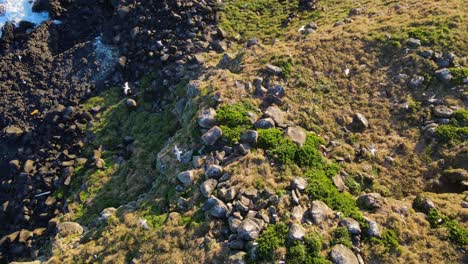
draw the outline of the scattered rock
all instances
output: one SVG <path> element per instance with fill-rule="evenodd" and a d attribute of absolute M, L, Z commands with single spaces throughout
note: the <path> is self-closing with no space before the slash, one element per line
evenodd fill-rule
<path fill-rule="evenodd" d="M 436 207 L 435 205 L 429 198 L 425 197 L 417 196 L 413 202 L 413 205 L 414 209 L 419 210 L 422 212 L 426 213 L 426 214 L 430 212 L 431 209 L 435 209 Z"/>
<path fill-rule="evenodd" d="M 24 134 L 24 131 L 20 128 L 16 126 L 9 126 L 5 128 L 3 132 L 4 132 L 5 136 L 10 139 L 16 139 L 20 137 Z"/>
<path fill-rule="evenodd" d="M 294 127 L 289 127 L 285 130 L 284 135 L 289 138 L 299 146 L 297 147 L 302 147 L 306 141 L 307 136 L 306 132 L 303 128 L 296 126 Z"/>
<path fill-rule="evenodd" d="M 347 228 L 350 234 L 355 235 L 359 235 L 361 234 L 361 230 L 358 222 L 352 218 L 350 218 L 348 217 L 341 220 L 339 223 L 340 226 L 343 226 Z"/>
<path fill-rule="evenodd" d="M 234 254 L 229 256 L 227 263 L 228 264 L 246 264 L 245 258 L 246 258 L 247 253 L 242 251 L 240 251 Z"/>
<path fill-rule="evenodd" d="M 211 196 L 206 202 L 204 206 L 203 205 L 203 209 L 208 210 L 209 210 L 210 215 L 216 218 L 220 218 L 220 219 L 229 217 L 228 216 L 228 212 L 229 212 L 228 208 L 225 203 L 220 200 L 214 196 Z"/>
<path fill-rule="evenodd" d="M 450 84 L 451 81 L 453 77 L 449 69 L 445 68 L 441 68 L 443 69 L 436 70 L 435 73 L 436 77 L 442 82 L 446 84 Z"/>
<path fill-rule="evenodd" d="M 434 53 L 432 50 L 424 50 L 420 52 L 420 55 L 424 58 L 428 59 L 432 57 Z"/>
<path fill-rule="evenodd" d="M 264 118 L 259 120 L 254 123 L 254 127 L 258 129 L 266 129 L 273 128 L 275 127 L 275 123 L 273 119 L 271 118 Z"/>
<path fill-rule="evenodd" d="M 417 48 L 421 46 L 421 40 L 413 38 L 409 38 L 407 41 L 408 46 L 411 48 Z"/>
<path fill-rule="evenodd" d="M 333 214 L 333 212 L 324 202 L 317 200 L 316 200 L 312 202 L 312 205 L 310 210 L 310 214 L 314 223 L 319 224 L 325 221 L 330 218 Z"/>
<path fill-rule="evenodd" d="M 208 179 L 200 185 L 200 190 L 203 196 L 207 198 L 210 197 L 210 196 L 215 189 L 217 184 L 218 184 L 217 180 L 213 179 Z"/>
<path fill-rule="evenodd" d="M 186 187 L 192 184 L 195 179 L 195 172 L 192 170 L 188 170 L 190 171 L 185 171 L 178 174 L 177 177 L 180 182 Z"/>
<path fill-rule="evenodd" d="M 72 235 L 81 235 L 83 232 L 84 231 L 82 226 L 79 224 L 75 222 L 62 222 L 57 224 L 57 230 L 58 234 L 62 237 L 66 237 Z"/>
<path fill-rule="evenodd" d="M 378 222 L 372 221 L 374 220 L 367 219 L 368 225 L 369 223 L 369 228 L 367 230 L 367 234 L 371 237 L 379 237 L 381 236 L 380 229 L 377 223 Z"/>
<path fill-rule="evenodd" d="M 282 127 L 286 127 L 286 113 L 281 110 L 278 106 L 274 105 L 269 107 L 268 107 L 265 112 L 265 115 L 273 119 L 278 126 Z"/>
<path fill-rule="evenodd" d="M 221 166 L 217 165 L 210 165 L 205 172 L 205 174 L 206 178 L 211 179 L 220 179 L 220 178 L 223 174 L 223 169 Z"/>
<path fill-rule="evenodd" d="M 304 216 L 304 208 L 302 206 L 298 205 L 298 206 L 293 207 L 291 214 L 291 219 L 296 221 L 301 222 Z"/>
<path fill-rule="evenodd" d="M 362 8 L 352 8 L 349 13 L 349 16 L 355 16 L 363 14 L 363 12 L 364 12 Z"/>
<path fill-rule="evenodd" d="M 289 230 L 288 237 L 291 241 L 302 240 L 305 235 L 305 230 L 302 225 L 293 223 L 290 227 Z"/>
<path fill-rule="evenodd" d="M 201 138 L 205 144 L 211 146 L 215 144 L 222 135 L 222 130 L 220 127 L 216 126 L 213 127 L 203 134 Z"/>
<path fill-rule="evenodd" d="M 453 114 L 454 111 L 448 107 L 444 105 L 438 105 L 434 107 L 432 113 L 433 111 L 434 116 L 441 118 L 450 118 Z"/>
<path fill-rule="evenodd" d="M 134 99 L 130 99 L 130 98 L 126 100 L 126 104 L 129 109 L 134 110 L 137 108 L 137 103 Z"/>
<path fill-rule="evenodd" d="M 358 260 L 356 256 L 350 249 L 345 246 L 341 244 L 339 244 L 334 246 L 333 247 L 330 254 L 330 255 L 332 262 L 336 264 L 359 264 Z"/>
<path fill-rule="evenodd" d="M 245 143 L 251 145 L 251 146 L 255 146 L 257 142 L 258 138 L 258 132 L 255 130 L 247 130 L 242 133 L 240 140 L 241 143 Z"/>
<path fill-rule="evenodd" d="M 244 220 L 243 220 L 237 229 L 237 233 L 239 238 L 247 241 L 251 241 L 256 239 L 259 237 L 260 233 L 260 228 L 256 222 L 249 218 L 248 218 Z"/>
<path fill-rule="evenodd" d="M 425 80 L 426 79 L 422 76 L 415 76 L 410 80 L 408 84 L 410 88 L 415 89 L 416 89 L 422 86 Z"/>
<path fill-rule="evenodd" d="M 377 210 L 381 208 L 385 203 L 385 199 L 378 193 L 367 193 L 369 194 L 364 194 L 358 197 L 357 201 L 357 205 L 362 209 L 371 210 Z"/>
<path fill-rule="evenodd" d="M 215 117 L 216 115 L 216 111 L 212 108 L 208 108 L 210 109 L 207 109 L 200 111 L 198 119 L 198 123 L 200 127 L 205 128 L 210 128 L 216 125 L 216 121 Z"/>
<path fill-rule="evenodd" d="M 292 189 L 298 189 L 300 191 L 304 191 L 307 187 L 307 180 L 305 178 L 301 177 L 296 177 L 291 181 L 291 185 Z"/>
<path fill-rule="evenodd" d="M 277 75 L 277 76 L 281 74 L 282 73 L 282 69 L 279 67 L 269 64 L 267 66 L 266 64 L 265 71 L 268 73 L 273 75 Z"/>
<path fill-rule="evenodd" d="M 336 188 L 341 192 L 345 191 L 347 188 L 347 187 L 344 181 L 342 176 L 338 174 L 334 176 L 333 175 L 332 180 Z"/>
<path fill-rule="evenodd" d="M 353 117 L 353 122 L 352 120 L 351 127 L 356 131 L 363 131 L 369 127 L 369 123 L 367 119 L 362 114 L 358 113 L 356 113 Z"/>

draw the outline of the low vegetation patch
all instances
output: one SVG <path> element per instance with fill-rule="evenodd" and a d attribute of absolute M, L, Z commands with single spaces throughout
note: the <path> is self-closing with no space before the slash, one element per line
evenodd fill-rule
<path fill-rule="evenodd" d="M 351 248 L 352 246 L 351 236 L 350 235 L 346 227 L 336 227 L 338 228 L 334 229 L 331 233 L 332 238 L 330 242 L 330 244 L 331 246 L 339 244 L 342 244 L 347 247 Z"/>
<path fill-rule="evenodd" d="M 267 228 L 256 241 L 258 244 L 257 250 L 257 254 L 259 258 L 267 261 L 272 261 L 274 258 L 274 254 L 275 250 L 279 249 L 280 247 L 285 245 L 288 228 L 284 223 L 277 223 L 279 224 L 269 225 Z"/>
<path fill-rule="evenodd" d="M 254 107 L 248 102 L 245 102 L 232 105 L 221 105 L 217 111 L 216 119 L 220 126 L 223 132 L 223 137 L 231 144 L 239 142 L 242 132 L 246 130 L 251 128 L 252 126 L 248 113 L 249 111 L 253 111 Z"/>
<path fill-rule="evenodd" d="M 453 85 L 461 85 L 463 84 L 465 79 L 468 78 L 468 68 L 466 67 L 460 67 L 456 68 L 450 68 L 449 70 L 453 77 L 451 81 Z"/>
<path fill-rule="evenodd" d="M 394 230 L 388 229 L 387 228 L 382 234 L 380 238 L 374 237 L 370 240 L 375 243 L 382 244 L 385 248 L 385 252 L 388 253 L 392 253 L 401 254 L 402 250 L 398 240 L 398 236 L 396 232 Z"/>
<path fill-rule="evenodd" d="M 282 223 L 271 225 L 270 224 L 257 240 L 258 244 L 257 253 L 259 260 L 270 262 L 275 260 L 275 251 L 282 247 L 285 247 L 287 251 L 287 262 L 290 263 L 300 264 L 305 263 L 310 264 L 331 263 L 320 255 L 320 252 L 322 248 L 322 238 L 316 233 L 307 234 L 302 242 L 298 241 L 295 242 L 287 241 L 287 237 L 288 229 L 286 225 Z"/>
<path fill-rule="evenodd" d="M 463 247 L 468 244 L 468 229 L 462 226 L 456 221 L 450 218 L 442 213 L 436 209 L 431 209 L 428 214 L 427 218 L 432 228 L 443 227 L 447 228 L 448 232 L 447 237 L 451 242 L 459 246 Z"/>
<path fill-rule="evenodd" d="M 292 140 L 283 136 L 283 132 L 279 129 L 275 128 L 265 129 L 259 130 L 259 140 L 257 146 L 270 151 L 270 154 L 278 161 L 284 164 L 289 164 L 294 163 L 302 167 L 320 167 L 325 163 L 318 149 L 319 145 L 324 143 L 323 139 L 313 134 L 309 133 L 305 143 L 302 147 L 298 147 Z"/>
<path fill-rule="evenodd" d="M 221 19 L 221 27 L 225 30 L 232 36 L 237 37 L 244 41 L 253 37 L 259 37 L 263 39 L 273 39 L 282 36 L 284 33 L 284 22 L 291 13 L 297 12 L 299 6 L 297 0 L 288 0 L 284 1 L 272 0 L 258 0 L 254 1 L 246 0 L 229 0 L 225 2 Z"/>
<path fill-rule="evenodd" d="M 459 127 L 451 125 L 442 125 L 436 128 L 436 134 L 439 139 L 443 144 L 454 145 L 464 141 L 468 138 L 468 127 Z"/>

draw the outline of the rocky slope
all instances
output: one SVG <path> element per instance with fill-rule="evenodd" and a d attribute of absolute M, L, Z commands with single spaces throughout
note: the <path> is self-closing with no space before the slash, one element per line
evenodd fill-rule
<path fill-rule="evenodd" d="M 39 4 L 63 24 L 46 23 L 28 33 L 7 26 L 2 42 L 1 73 L 1 169 L 0 220 L 7 225 L 1 231 L 2 260 L 25 259 L 49 263 L 277 263 L 463 263 L 467 261 L 467 109 L 466 26 L 463 19 L 467 5 L 458 1 L 410 1 L 388 2 L 239 0 L 217 1 L 82 1 L 44 1 Z"/>

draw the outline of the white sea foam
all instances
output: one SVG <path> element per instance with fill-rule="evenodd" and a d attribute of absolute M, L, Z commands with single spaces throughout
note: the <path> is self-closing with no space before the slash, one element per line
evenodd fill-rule
<path fill-rule="evenodd" d="M 35 1 L 33 0 L 0 0 L 0 29 L 6 24 L 6 22 L 10 21 L 16 24 L 22 21 L 32 22 L 30 23 L 38 24 L 49 19 L 49 16 L 47 12 L 43 12 L 37 13 L 32 11 L 32 7 Z M 0 34 L 1 37 L 1 31 Z"/>

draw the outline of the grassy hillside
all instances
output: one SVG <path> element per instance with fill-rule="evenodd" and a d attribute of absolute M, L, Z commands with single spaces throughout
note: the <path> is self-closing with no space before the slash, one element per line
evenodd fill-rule
<path fill-rule="evenodd" d="M 301 10 L 299 1 L 257 0 L 229 0 L 224 3 L 219 25 L 229 40 L 228 54 L 242 54 L 242 70 L 238 72 L 220 68 L 219 63 L 223 53 L 209 52 L 203 55 L 206 68 L 198 78 L 200 94 L 189 97 L 192 86 L 187 79 L 175 88 L 171 101 L 159 109 L 145 92 L 136 97 L 138 109 L 129 110 L 117 87 L 87 101 L 85 108 L 103 108 L 88 132 L 92 140 L 88 151 L 91 158 L 94 150 L 100 150 L 105 165 L 102 169 L 84 168 L 77 171 L 71 188 L 57 192 L 57 198 L 67 198 L 69 211 L 59 221 L 75 221 L 89 228 L 82 237 L 58 239 L 47 250 L 52 263 L 223 263 L 239 250 L 229 248 L 229 225 L 227 220 L 213 218 L 203 207 L 206 201 L 199 187 L 205 180 L 203 168 L 196 166 L 196 156 L 207 156 L 205 163 L 225 149 L 203 145 L 200 136 L 206 131 L 196 123 L 200 110 L 212 107 L 217 110 L 216 119 L 223 132 L 222 144 L 237 149 L 242 133 L 248 130 L 258 130 L 258 143 L 247 152 L 232 159 L 222 159 L 221 164 L 230 177 L 229 184 L 245 193 L 254 190 L 276 196 L 277 223 L 268 225 L 257 240 L 258 246 L 255 254 L 248 250 L 253 245 L 246 243 L 246 260 L 256 263 L 284 260 L 288 263 L 328 263 L 332 246 L 339 244 L 352 247 L 351 235 L 337 223 L 344 217 L 353 217 L 363 230 L 359 243 L 362 258 L 368 263 L 463 263 L 467 246 L 466 169 L 467 146 L 466 83 L 467 32 L 465 17 L 468 6 L 464 1 L 319 1 L 316 10 Z M 323 202 L 339 216 L 320 224 L 301 223 L 307 236 L 301 241 L 290 241 L 287 234 L 291 224 L 298 223 L 293 211 L 296 206 L 290 186 L 294 177 L 303 177 L 308 183 L 297 202 L 307 208 L 315 199 Z M 285 113 L 286 127 L 298 126 L 307 131 L 307 140 L 302 147 L 283 135 L 284 128 L 257 129 L 250 121 L 252 114 L 260 118 L 272 101 Z M 439 120 L 434 111 L 436 105 L 446 105 L 455 112 L 436 128 L 433 136 L 429 137 L 424 129 L 429 120 Z M 255 80 L 262 76 L 264 86 L 278 84 L 284 88 L 285 96 L 256 96 Z M 365 210 L 355 199 L 365 193 L 379 193 L 384 201 L 377 210 Z M 428 50 L 453 53 L 457 58 L 446 67 L 439 67 L 437 60 L 424 58 L 421 54 Z M 178 173 L 192 169 L 196 175 L 192 185 L 179 189 Z M 362 131 L 352 130 L 353 116 L 361 112 L 370 125 Z M 194 159 L 179 163 L 174 152 L 176 146 L 185 153 L 192 150 Z M 441 68 L 449 68 L 454 77 L 449 83 L 441 81 L 435 71 Z M 370 226 L 366 218 L 374 220 L 381 229 L 381 237 L 365 235 Z M 430 199 L 436 208 L 428 209 L 413 202 L 417 196 Z M 109 207 L 119 209 L 107 220 L 97 220 L 101 211 Z M 274 75 L 265 71 L 267 63 L 278 66 L 282 73 Z M 416 87 L 407 84 L 418 75 L 425 79 Z M 416 48 L 408 44 L 408 38 L 420 39 L 421 46 Z M 246 47 L 246 42 L 255 37 L 260 44 Z M 312 22 L 316 23 L 309 32 L 299 29 Z M 344 186 L 336 182 L 336 174 L 342 179 Z M 221 187 L 212 193 L 220 198 Z"/>

